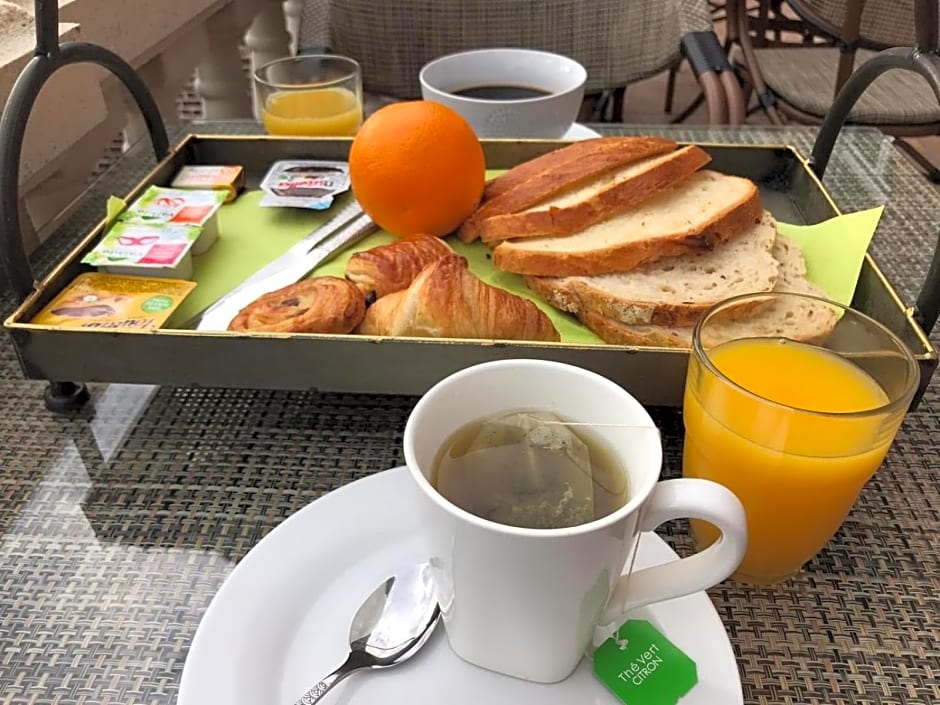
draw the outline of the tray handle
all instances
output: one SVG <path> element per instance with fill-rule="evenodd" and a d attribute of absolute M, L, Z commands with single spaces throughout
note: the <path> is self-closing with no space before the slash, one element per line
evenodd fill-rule
<path fill-rule="evenodd" d="M 75 63 L 93 63 L 106 68 L 126 86 L 143 115 L 157 160 L 163 159 L 169 151 L 169 142 L 165 126 L 155 101 L 146 85 L 132 67 L 118 55 L 100 46 L 82 42 L 71 42 L 60 46 L 58 36 L 59 14 L 57 0 L 34 0 L 36 45 L 34 54 L 15 82 L 0 119 L 0 259 L 12 289 L 21 300 L 26 298 L 35 288 L 34 276 L 21 235 L 18 203 L 19 195 L 19 171 L 22 146 L 30 113 L 43 86 L 58 69 Z"/>
<path fill-rule="evenodd" d="M 914 71 L 924 77 L 930 85 L 936 98 L 940 103 L 940 57 L 937 52 L 940 33 L 938 26 L 938 0 L 915 0 L 916 47 L 910 48 L 892 48 L 883 51 L 861 65 L 850 77 L 837 95 L 820 128 L 813 148 L 810 164 L 817 176 L 822 179 L 837 138 L 851 110 L 865 90 L 882 74 L 893 69 Z M 929 335 L 940 316 L 940 233 L 927 275 L 918 295 L 912 316 L 924 332 Z"/>

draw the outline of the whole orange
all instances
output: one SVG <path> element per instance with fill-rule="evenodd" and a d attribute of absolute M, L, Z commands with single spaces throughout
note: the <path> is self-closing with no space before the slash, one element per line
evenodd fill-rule
<path fill-rule="evenodd" d="M 455 230 L 476 208 L 482 196 L 485 180 L 485 165 L 482 147 L 469 124 L 451 108 L 428 101 L 412 101 L 391 104 L 378 110 L 364 122 L 354 139 L 349 156 L 349 172 L 353 192 L 364 210 L 380 227 L 400 238 L 421 233 L 443 236 Z"/>

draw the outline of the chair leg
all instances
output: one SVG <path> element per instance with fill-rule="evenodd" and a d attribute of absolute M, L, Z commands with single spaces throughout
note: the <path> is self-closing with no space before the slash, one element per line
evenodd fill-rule
<path fill-rule="evenodd" d="M 681 60 L 670 67 L 667 78 L 666 93 L 664 107 L 664 112 L 668 114 L 672 113 L 675 91 L 677 74 L 681 66 Z"/>
<path fill-rule="evenodd" d="M 603 93 L 597 93 L 595 94 L 585 95 L 582 104 L 578 117 L 578 122 L 585 123 L 596 122 L 600 122 L 600 112 L 603 101 Z"/>
<path fill-rule="evenodd" d="M 746 110 L 747 104 L 739 81 L 733 71 L 724 71 L 719 74 L 719 80 L 724 91 L 727 104 L 729 125 L 740 125 L 744 123 L 746 119 Z"/>
<path fill-rule="evenodd" d="M 700 91 L 693 101 L 684 109 L 679 113 L 670 119 L 669 124 L 681 124 L 693 114 L 702 104 L 705 100 L 705 93 Z"/>
<path fill-rule="evenodd" d="M 895 137 L 894 142 L 895 146 L 925 172 L 927 179 L 933 183 L 940 184 L 940 168 L 915 147 L 902 137 Z"/>
<path fill-rule="evenodd" d="M 626 97 L 627 86 L 624 86 L 613 89 L 611 123 L 623 122 L 624 118 L 625 95 Z"/>

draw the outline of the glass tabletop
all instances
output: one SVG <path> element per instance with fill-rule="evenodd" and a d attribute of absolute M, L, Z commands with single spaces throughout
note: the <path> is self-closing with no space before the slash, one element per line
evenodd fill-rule
<path fill-rule="evenodd" d="M 5 337 L 0 349 L 0 663 L 0 702 L 173 703 L 190 641 L 209 602 L 237 562 L 282 519 L 334 488 L 401 463 L 402 429 L 415 398 L 292 391 L 184 388 L 93 383 L 91 404 L 74 417 L 53 417 L 42 406 L 43 383 L 23 381 L 11 344 Z M 940 384 L 934 380 L 917 412 L 909 415 L 891 453 L 835 540 L 797 577 L 783 586 L 756 589 L 728 581 L 709 591 L 734 645 L 747 703 L 930 703 L 940 701 L 937 616 L 940 612 L 940 559 L 935 545 L 940 525 Z M 937 193 L 876 130 L 846 130 L 824 180 L 844 211 L 887 205 L 871 250 L 905 301 L 911 302 L 925 272 L 940 215 Z M 73 216 L 36 256 L 37 269 L 45 270 L 103 214 L 104 195 L 126 191 L 153 165 L 146 145 L 138 145 L 95 183 Z M 668 135 L 683 141 L 794 145 L 805 155 L 812 149 L 813 129 L 713 128 L 591 125 L 600 131 Z M 652 409 L 667 451 L 663 477 L 679 475 L 682 415 L 669 409 Z M 226 133 L 258 131 L 253 123 L 200 123 L 173 130 L 173 142 L 186 131 Z M 666 526 L 661 534 L 680 554 L 691 549 L 684 524 Z M 6 289 L 1 304 L 8 313 L 16 302 Z"/>

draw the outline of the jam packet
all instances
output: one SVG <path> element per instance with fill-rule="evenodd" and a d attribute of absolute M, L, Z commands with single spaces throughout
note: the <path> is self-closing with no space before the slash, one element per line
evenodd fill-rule
<path fill-rule="evenodd" d="M 192 248 L 192 254 L 199 255 L 208 250 L 218 237 L 219 233 L 217 212 L 228 196 L 224 191 L 175 189 L 155 186 L 151 186 L 135 201 L 126 210 L 119 218 L 121 222 L 143 225 L 160 224 L 178 226 L 191 226 L 199 229 L 199 236 Z"/>
<path fill-rule="evenodd" d="M 350 185 L 348 166 L 345 162 L 314 160 L 293 160 L 274 163 L 260 184 L 264 194 L 260 202 L 261 207 L 289 207 L 322 210 L 329 208 L 334 198 L 348 190 Z"/>
<path fill-rule="evenodd" d="M 244 167 L 232 165 L 184 165 L 176 174 L 171 184 L 172 188 L 187 190 L 212 190 L 221 191 L 226 194 L 226 203 L 233 201 L 245 183 Z"/>
<path fill-rule="evenodd" d="M 192 276 L 191 249 L 202 233 L 198 227 L 182 225 L 172 225 L 158 222 L 148 224 L 119 221 L 115 223 L 95 247 L 82 258 L 81 262 L 113 274 L 140 274 L 185 279 Z"/>

